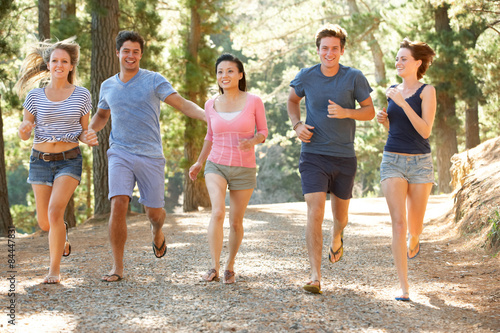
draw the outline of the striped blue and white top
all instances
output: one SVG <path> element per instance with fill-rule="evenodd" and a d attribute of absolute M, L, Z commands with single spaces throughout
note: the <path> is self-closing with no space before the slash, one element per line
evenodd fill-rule
<path fill-rule="evenodd" d="M 79 119 L 91 111 L 91 96 L 89 91 L 83 87 L 76 86 L 74 92 L 66 99 L 62 101 L 54 102 L 47 99 L 44 88 L 35 88 L 29 92 L 23 105 L 26 110 L 35 116 L 34 144 L 46 142 L 78 142 L 79 137 L 82 132 L 82 127 Z"/>

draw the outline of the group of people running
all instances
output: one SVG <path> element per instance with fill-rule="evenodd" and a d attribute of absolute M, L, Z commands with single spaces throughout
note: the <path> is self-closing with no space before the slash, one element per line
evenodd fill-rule
<path fill-rule="evenodd" d="M 229 284 L 235 283 L 235 259 L 243 239 L 243 220 L 246 208 L 256 185 L 256 163 L 254 146 L 267 140 L 268 130 L 264 104 L 258 96 L 247 92 L 246 78 L 243 64 L 234 54 L 222 54 L 214 64 L 219 94 L 207 101 L 204 110 L 194 103 L 183 98 L 161 74 L 140 68 L 145 41 L 136 31 L 120 31 L 116 38 L 116 53 L 120 63 L 120 72 L 102 83 L 96 112 L 90 121 L 91 100 L 89 91 L 75 84 L 80 47 L 72 40 L 38 43 L 26 58 L 16 87 L 21 97 L 35 83 L 48 78 L 44 87 L 30 90 L 24 102 L 24 117 L 19 129 L 20 138 L 27 141 L 34 130 L 28 181 L 33 186 L 39 227 L 49 233 L 50 270 L 42 283 L 53 284 L 61 283 L 60 266 L 62 256 L 70 255 L 71 247 L 68 238 L 68 227 L 64 220 L 65 209 L 81 178 L 82 160 L 79 141 L 91 146 L 99 145 L 97 133 L 104 128 L 110 118 L 112 123 L 107 154 L 111 211 L 109 221 L 109 235 L 114 265 L 100 280 L 107 282 L 117 282 L 124 278 L 124 252 L 127 235 L 126 216 L 135 185 L 140 189 L 140 199 L 151 225 L 153 254 L 159 259 L 167 253 L 167 245 L 162 229 L 166 217 L 164 197 L 164 174 L 165 164 L 160 127 L 160 105 L 162 100 L 187 116 L 207 123 L 207 131 L 202 149 L 197 160 L 189 169 L 189 176 L 194 182 L 203 168 L 212 209 L 208 232 L 211 261 L 209 268 L 201 278 L 205 282 L 219 281 L 226 194 L 229 189 L 229 255 L 224 267 L 223 282 Z M 348 212 L 357 166 L 354 145 L 356 121 L 371 121 L 376 115 L 370 94 L 372 89 L 362 72 L 339 62 L 344 53 L 347 33 L 340 25 L 327 24 L 319 29 L 315 37 L 319 64 L 302 69 L 291 82 L 287 108 L 292 127 L 301 143 L 299 167 L 304 198 L 307 205 L 306 240 L 310 264 L 310 279 L 302 287 L 310 293 L 321 293 L 321 263 L 323 243 L 322 228 L 327 194 L 330 193 L 333 222 L 328 258 L 332 264 L 340 261 L 344 252 L 343 231 L 348 221 Z M 390 211 L 393 232 L 392 251 L 401 289 L 395 300 L 410 301 L 406 261 L 418 255 L 425 211 L 434 180 L 434 175 L 429 140 L 436 110 L 436 93 L 432 86 L 420 82 L 436 53 L 425 43 L 411 41 L 405 38 L 400 45 L 395 64 L 402 82 L 387 89 L 388 107 L 377 113 L 377 121 L 389 130 L 380 170 L 382 187 Z M 305 96 L 306 119 L 302 121 L 300 103 Z"/>

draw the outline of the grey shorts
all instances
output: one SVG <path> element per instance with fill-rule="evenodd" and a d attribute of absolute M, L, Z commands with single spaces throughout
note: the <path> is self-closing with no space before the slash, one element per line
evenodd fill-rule
<path fill-rule="evenodd" d="M 107 151 L 109 174 L 108 173 L 109 191 L 108 199 L 118 195 L 127 195 L 131 200 L 136 181 L 138 186 L 140 194 L 139 203 L 151 208 L 159 208 L 164 207 L 165 187 L 165 158 L 153 158 L 132 154 L 120 149 L 111 148 Z"/>
<path fill-rule="evenodd" d="M 256 186 L 256 168 L 239 167 L 233 166 L 229 166 L 217 164 L 207 160 L 205 167 L 204 175 L 211 173 L 217 174 L 226 179 L 228 186 L 228 190 L 239 190 L 254 189 Z"/>
<path fill-rule="evenodd" d="M 430 153 L 426 154 L 412 155 L 403 155 L 384 151 L 380 169 L 381 182 L 389 178 L 403 178 L 410 184 L 417 184 L 434 183 L 434 173 L 432 157 Z"/>

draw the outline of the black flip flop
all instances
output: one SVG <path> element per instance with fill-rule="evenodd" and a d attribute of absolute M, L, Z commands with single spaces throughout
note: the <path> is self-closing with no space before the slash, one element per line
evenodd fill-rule
<path fill-rule="evenodd" d="M 156 246 L 153 240 L 152 245 L 152 246 L 154 254 L 156 258 L 162 258 L 167 252 L 167 248 L 165 238 L 164 239 L 162 245 L 159 247 Z M 158 255 L 157 256 L 157 252 L 160 253 L 160 251 L 164 246 L 165 248 L 165 249 L 163 253 L 164 254 Z"/>

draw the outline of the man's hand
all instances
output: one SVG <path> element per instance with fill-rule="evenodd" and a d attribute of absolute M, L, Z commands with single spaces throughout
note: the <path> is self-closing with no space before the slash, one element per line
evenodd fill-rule
<path fill-rule="evenodd" d="M 349 115 L 347 111 L 342 107 L 334 102 L 330 100 L 329 101 L 328 109 L 328 113 L 327 117 L 340 119 L 349 118 Z"/>
<path fill-rule="evenodd" d="M 310 130 L 314 129 L 314 127 L 306 124 L 305 123 L 301 123 L 296 127 L 295 131 L 297 135 L 297 136 L 302 142 L 309 143 L 311 138 L 313 134 Z"/>

